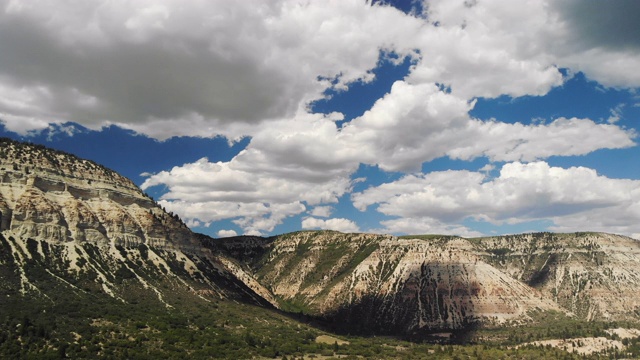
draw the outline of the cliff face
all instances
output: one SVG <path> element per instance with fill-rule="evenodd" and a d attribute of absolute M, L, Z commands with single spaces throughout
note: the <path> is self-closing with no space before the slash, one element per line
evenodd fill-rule
<path fill-rule="evenodd" d="M 284 235 L 272 241 L 252 245 L 266 249 L 261 256 L 259 251 L 251 251 L 256 256 L 244 259 L 254 268 L 257 279 L 282 300 L 284 307 L 291 306 L 293 310 L 303 310 L 338 323 L 341 329 L 361 333 L 405 334 L 420 330 L 461 329 L 479 321 L 501 323 L 526 317 L 526 312 L 533 309 L 561 310 L 557 304 L 537 290 L 517 280 L 488 263 L 474 248 L 473 244 L 463 238 L 403 239 L 387 235 L 351 234 L 323 231 L 319 232 L 303 232 Z"/>
<path fill-rule="evenodd" d="M 78 292 L 84 294 L 97 292 L 126 302 L 153 301 L 171 307 L 177 298 L 211 299 L 232 298 L 266 306 L 271 305 L 250 288 L 252 287 L 269 297 L 267 292 L 231 260 L 203 248 L 198 237 L 189 230 L 178 217 L 168 214 L 129 180 L 112 171 L 92 162 L 64 153 L 38 146 L 1 139 L 0 145 L 0 249 L 3 258 L 0 262 L 0 273 L 5 274 L 0 280 L 8 294 L 49 297 L 57 290 L 51 288 L 52 283 L 73 293 Z"/>
<path fill-rule="evenodd" d="M 334 323 L 340 330 L 358 333 L 407 334 L 453 329 L 463 329 L 477 323 L 507 326 L 532 320 L 531 315 L 538 311 L 554 310 L 585 320 L 603 319 L 614 320 L 638 318 L 637 288 L 640 277 L 640 247 L 637 241 L 622 236 L 590 233 L 566 234 L 533 234 L 475 239 L 435 236 L 408 238 L 367 234 L 344 234 L 327 231 L 313 231 L 288 234 L 272 239 L 247 239 L 244 249 L 240 238 L 227 240 L 217 245 L 226 248 L 228 253 L 245 262 L 259 281 L 273 292 L 284 308 L 318 315 Z"/>
<path fill-rule="evenodd" d="M 540 233 L 477 239 L 477 248 L 491 263 L 502 271 L 530 286 L 535 288 L 554 300 L 558 305 L 579 317 L 589 320 L 599 319 L 608 320 L 640 319 L 640 301 L 637 290 L 640 285 L 640 241 L 623 236 L 599 233 L 586 233 L 564 234 Z"/>
<path fill-rule="evenodd" d="M 636 295 L 640 280 L 640 242 L 626 237 L 596 233 L 556 234 L 544 233 L 470 239 L 447 236 L 398 237 L 372 234 L 345 234 L 328 231 L 304 231 L 270 238 L 240 237 L 217 240 L 193 233 L 176 217 L 168 214 L 127 179 L 94 163 L 37 146 L 0 139 L 0 296 L 27 296 L 48 299 L 65 292 L 90 298 L 98 293 L 128 303 L 154 303 L 170 307 L 185 301 L 213 301 L 220 298 L 230 298 L 269 307 L 274 305 L 286 311 L 303 312 L 321 317 L 340 331 L 365 334 L 416 334 L 467 328 L 478 323 L 506 326 L 535 320 L 534 312 L 552 310 L 585 320 L 640 320 L 640 298 Z"/>
<path fill-rule="evenodd" d="M 198 247 L 190 231 L 182 222 L 166 213 L 129 180 L 112 171 L 87 160 L 82 160 L 70 155 L 36 146 L 5 141 L 0 145 L 0 194 L 1 230 L 17 236 L 59 243 L 72 241 L 87 242 L 102 246 L 114 245 L 135 246 L 142 244 L 161 248 Z"/>

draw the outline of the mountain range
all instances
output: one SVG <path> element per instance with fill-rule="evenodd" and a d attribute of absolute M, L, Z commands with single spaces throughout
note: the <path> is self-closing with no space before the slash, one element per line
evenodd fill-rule
<path fill-rule="evenodd" d="M 474 238 L 438 235 L 397 236 L 377 234 L 348 234 L 332 231 L 303 231 L 271 237 L 242 236 L 218 239 L 191 232 L 178 216 L 167 212 L 129 180 L 96 163 L 38 145 L 0 139 L 0 305 L 5 311 L 0 326 L 0 353 L 47 356 L 54 349 L 58 355 L 93 353 L 105 356 L 124 357 L 122 346 L 106 351 L 104 344 L 120 337 L 124 343 L 137 341 L 140 330 L 154 344 L 146 346 L 146 356 L 171 353 L 166 329 L 200 330 L 197 341 L 225 338 L 223 357 L 263 356 L 270 357 L 296 353 L 295 341 L 310 347 L 309 340 L 324 331 L 339 335 L 392 336 L 415 340 L 474 341 L 473 333 L 477 328 L 504 329 L 541 325 L 550 316 L 581 323 L 640 321 L 640 300 L 636 294 L 640 280 L 640 242 L 626 236 L 587 232 L 567 234 L 540 233 Z M 239 337 L 256 347 L 255 352 L 243 353 L 231 344 Z M 251 325 L 272 335 L 259 337 L 246 329 Z M 27 334 L 41 335 L 31 348 L 25 340 Z M 273 339 L 292 334 L 276 346 Z"/>

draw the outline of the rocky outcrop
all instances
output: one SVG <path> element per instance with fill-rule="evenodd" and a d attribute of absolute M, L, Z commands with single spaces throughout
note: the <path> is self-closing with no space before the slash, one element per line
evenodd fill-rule
<path fill-rule="evenodd" d="M 47 199 L 42 191 L 36 188 L 26 186 L 25 190 L 17 200 L 12 210 L 11 228 L 10 229 L 12 233 L 20 237 L 29 238 L 35 238 L 54 239 L 60 241 L 64 241 L 67 237 L 67 224 L 59 206 L 51 200 Z"/>
<path fill-rule="evenodd" d="M 87 242 L 103 246 L 115 245 L 134 246 L 142 244 L 162 248 L 176 248 L 196 250 L 200 244 L 187 227 L 177 218 L 168 214 L 129 180 L 112 171 L 90 161 L 79 159 L 72 155 L 29 144 L 24 144 L 4 139 L 0 143 L 0 229 L 13 235 L 57 243 L 72 242 Z"/>
<path fill-rule="evenodd" d="M 70 195 L 63 205 L 62 210 L 67 221 L 71 239 L 75 239 L 79 242 L 87 242 L 98 245 L 105 245 L 110 242 L 108 236 L 107 231 L 96 214 L 83 202 Z"/>
<path fill-rule="evenodd" d="M 57 287 L 52 289 L 50 284 L 57 284 L 68 291 L 84 294 L 98 292 L 126 302 L 158 301 L 168 307 L 186 298 L 208 301 L 221 298 L 231 298 L 269 307 L 270 293 L 231 259 L 203 248 L 201 236 L 192 233 L 176 215 L 168 214 L 129 180 L 112 171 L 90 161 L 79 159 L 74 156 L 39 146 L 0 139 L 0 275 L 8 274 L 19 287 L 21 295 L 48 297 L 60 291 Z M 8 288 L 10 297 L 15 286 L 1 286 L 11 280 L 0 276 L 0 289 Z"/>
<path fill-rule="evenodd" d="M 502 324 L 508 321 L 526 317 L 528 311 L 534 309 L 561 310 L 551 299 L 543 297 L 540 292 L 516 280 L 487 263 L 473 252 L 471 244 L 464 239 L 442 240 L 393 239 L 382 241 L 377 249 L 354 269 L 353 273 L 329 292 L 329 297 L 340 298 L 351 292 L 358 297 L 348 300 L 357 304 L 362 302 L 373 305 L 377 302 L 379 306 L 369 306 L 370 312 L 365 318 L 371 319 L 372 324 L 365 324 L 365 328 L 392 329 L 405 333 L 422 329 L 460 329 L 477 322 Z M 348 315 L 350 306 L 341 305 L 336 313 L 341 317 Z"/>
<path fill-rule="evenodd" d="M 328 231 L 286 234 L 272 241 L 262 243 L 263 251 L 252 251 L 256 256 L 243 259 L 254 269 L 257 278 L 282 301 L 283 307 L 307 312 L 337 323 L 336 327 L 343 331 L 374 334 L 406 334 L 414 332 L 464 328 L 478 322 L 502 323 L 527 317 L 527 312 L 533 309 L 550 310 L 562 310 L 551 298 L 512 277 L 486 262 L 469 241 L 461 238 L 401 239 L 389 235 L 349 234 Z M 236 242 L 227 244 L 231 251 L 239 249 Z M 256 240 L 248 240 L 254 245 L 247 248 L 256 247 Z"/>
<path fill-rule="evenodd" d="M 283 308 L 312 314 L 328 320 L 339 331 L 368 334 L 413 334 L 470 328 L 476 324 L 508 325 L 534 321 L 533 313 L 552 310 L 584 320 L 624 320 L 640 318 L 637 293 L 640 277 L 640 244 L 636 240 L 616 235 L 593 233 L 559 234 L 544 233 L 471 239 L 447 236 L 397 237 L 386 235 L 360 234 L 345 234 L 329 231 L 305 231 L 267 239 L 247 237 L 244 246 L 241 237 L 218 242 L 217 246 L 244 263 L 261 283 L 278 298 Z"/>
<path fill-rule="evenodd" d="M 628 237 L 610 234 L 594 233 L 556 234 L 550 233 L 538 233 L 476 239 L 477 249 L 484 252 L 485 258 L 500 270 L 540 291 L 550 297 L 562 307 L 579 317 L 590 320 L 624 320 L 640 318 L 640 299 L 637 295 L 637 290 L 640 285 L 640 242 Z"/>

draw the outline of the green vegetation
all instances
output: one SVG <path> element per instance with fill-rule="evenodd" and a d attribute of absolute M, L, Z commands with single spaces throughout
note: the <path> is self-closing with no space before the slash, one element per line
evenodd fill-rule
<path fill-rule="evenodd" d="M 489 252 L 496 256 L 500 257 L 504 257 L 507 254 L 511 252 L 511 249 L 502 247 L 501 248 L 491 249 L 490 248 Z"/>
<path fill-rule="evenodd" d="M 92 298 L 74 297 L 55 298 L 55 304 L 33 297 L 17 297 L 2 299 L 3 314 L 0 320 L 0 358 L 56 359 L 68 358 L 81 359 L 170 359 L 187 357 L 191 359 L 225 358 L 231 359 L 270 358 L 290 359 L 305 356 L 346 356 L 351 359 L 361 358 L 370 359 L 394 358 L 399 359 L 569 359 L 598 358 L 594 356 L 584 357 L 548 347 L 525 346 L 517 349 L 509 345 L 511 338 L 501 342 L 487 341 L 483 344 L 457 345 L 421 344 L 385 337 L 346 337 L 347 344 L 328 343 L 314 340 L 325 333 L 271 310 L 223 300 L 208 303 L 187 301 L 174 309 L 125 304 L 113 299 L 101 297 Z M 637 353 L 640 343 L 637 338 L 625 341 L 631 346 L 627 351 Z M 584 328 L 580 335 L 601 334 Z M 517 336 L 526 334 L 526 328 L 517 329 Z"/>
<path fill-rule="evenodd" d="M 569 317 L 563 313 L 552 311 L 537 311 L 529 314 L 533 321 L 527 324 L 516 326 L 504 326 L 480 329 L 476 335 L 477 339 L 495 344 L 506 345 L 516 345 L 526 342 L 553 339 L 566 339 L 582 337 L 609 337 L 605 330 L 623 325 L 630 327 L 636 327 L 640 324 L 628 323 L 623 324 L 615 322 L 613 323 L 598 321 L 589 322 Z"/>
<path fill-rule="evenodd" d="M 130 269 L 108 263 L 97 247 L 86 244 L 76 249 L 79 255 L 81 249 L 90 257 L 80 259 L 82 271 L 68 273 L 61 270 L 59 247 L 31 240 L 26 242 L 26 251 L 34 258 L 21 265 L 29 280 L 38 290 L 31 289 L 25 296 L 20 294 L 20 278 L 14 258 L 9 252 L 9 240 L 0 238 L 0 358 L 59 359 L 65 358 L 84 359 L 170 359 L 186 357 L 196 359 L 222 358 L 227 359 L 325 357 L 358 359 L 572 359 L 618 357 L 624 354 L 640 355 L 640 339 L 625 339 L 624 343 L 630 347 L 623 352 L 608 349 L 601 355 L 582 356 L 554 348 L 528 345 L 514 348 L 520 344 L 536 340 L 593 336 L 616 338 L 603 330 L 614 327 L 639 327 L 631 324 L 577 321 L 557 312 L 531 313 L 534 323 L 508 328 L 480 328 L 473 333 L 467 345 L 410 342 L 388 337 L 339 337 L 347 343 L 316 341 L 327 332 L 309 324 L 311 317 L 290 314 L 310 311 L 302 298 L 294 298 L 284 308 L 289 314 L 233 300 L 225 300 L 213 297 L 205 299 L 175 288 L 175 284 L 152 269 L 149 257 L 151 251 L 162 254 L 172 271 L 188 279 L 179 260 L 160 250 L 142 246 L 117 248 L 128 266 L 161 288 L 169 288 L 164 297 L 172 306 L 166 307 L 150 291 L 137 286 Z M 90 269 L 96 266 L 105 270 L 111 267 L 114 272 L 106 277 L 126 290 L 125 302 L 104 293 L 96 276 Z M 329 243 L 331 250 L 320 257 L 316 270 L 322 274 L 343 257 L 343 244 Z M 378 239 L 358 244 L 357 255 L 345 260 L 341 270 L 346 273 L 376 249 Z M 74 287 L 55 282 L 48 271 L 53 271 Z M 309 246 L 305 253 L 310 256 L 314 250 Z M 202 271 L 206 271 L 204 264 L 198 264 Z"/>
<path fill-rule="evenodd" d="M 3 301 L 3 316 L 0 320 L 0 358 L 52 359 L 68 357 L 77 359 L 104 358 L 166 359 L 186 356 L 193 359 L 218 358 L 230 358 L 274 357 L 299 353 L 318 353 L 328 347 L 312 341 L 320 334 L 318 330 L 302 325 L 272 311 L 230 301 L 219 301 L 208 304 L 187 302 L 174 309 L 168 309 L 157 306 L 148 307 L 144 305 L 124 304 L 114 299 L 98 298 L 65 299 L 54 304 L 48 304 L 43 300 L 25 298 L 16 300 Z"/>

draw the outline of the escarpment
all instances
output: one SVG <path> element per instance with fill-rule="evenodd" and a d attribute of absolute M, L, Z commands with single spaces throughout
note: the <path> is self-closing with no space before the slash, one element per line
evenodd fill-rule
<path fill-rule="evenodd" d="M 403 239 L 388 235 L 358 234 L 345 234 L 329 231 L 289 233 L 262 245 L 266 250 L 262 256 L 259 251 L 253 251 L 259 258 L 246 258 L 255 271 L 255 276 L 281 300 L 283 307 L 316 315 L 334 323 L 339 330 L 357 333 L 380 334 L 406 334 L 421 330 L 460 329 L 481 321 L 500 323 L 526 316 L 527 311 L 533 309 L 560 310 L 557 304 L 537 290 L 502 272 L 485 261 L 474 249 L 473 244 L 463 238 Z M 229 243 L 229 248 L 237 250 L 237 244 Z"/>
<path fill-rule="evenodd" d="M 545 233 L 470 239 L 451 236 L 409 236 L 400 238 L 388 235 L 360 234 L 345 234 L 329 231 L 304 231 L 266 239 L 247 237 L 244 248 L 240 237 L 218 242 L 217 246 L 244 263 L 261 283 L 273 292 L 283 308 L 320 317 L 332 324 L 336 331 L 365 334 L 414 334 L 467 329 L 479 325 L 506 326 L 535 321 L 535 313 L 550 311 L 585 320 L 619 320 L 640 319 L 637 292 L 640 276 L 640 243 L 633 239 L 616 235 L 596 233 L 556 234 Z"/>
<path fill-rule="evenodd" d="M 35 145 L 0 139 L 0 276 L 1 296 L 26 296 L 47 299 L 68 294 L 90 297 L 99 294 L 124 302 L 161 305 L 170 308 L 184 300 L 209 302 L 221 298 L 229 298 L 269 307 L 268 292 L 231 260 L 203 248 L 199 236 L 191 232 L 177 216 L 167 213 L 128 179 L 91 161 L 79 159 L 72 155 Z"/>
<path fill-rule="evenodd" d="M 507 326 L 536 321 L 536 314 L 548 311 L 583 320 L 640 320 L 640 242 L 624 236 L 598 233 L 551 234 L 543 233 L 466 239 L 461 237 L 429 235 L 400 237 L 376 234 L 345 234 L 333 231 L 303 231 L 265 238 L 250 235 L 219 239 L 192 233 L 178 217 L 167 213 L 126 178 L 92 162 L 38 146 L 0 139 L 0 296 L 40 296 L 45 299 L 70 294 L 87 297 L 107 295 L 110 300 L 166 306 L 228 298 L 309 316 L 337 332 L 357 334 L 416 335 L 470 329 L 478 325 Z"/>
<path fill-rule="evenodd" d="M 640 285 L 640 241 L 631 238 L 612 234 L 583 232 L 572 234 L 537 233 L 484 238 L 476 240 L 478 251 L 486 251 L 485 257 L 500 270 L 540 291 L 550 297 L 562 307 L 578 317 L 590 320 L 624 320 L 640 318 L 640 299 L 637 295 L 637 290 Z"/>
<path fill-rule="evenodd" d="M 167 214 L 127 178 L 90 161 L 79 159 L 71 155 L 37 146 L 4 140 L 0 145 L 0 229 L 19 236 L 61 243 L 72 241 L 106 245 L 112 242 L 117 245 L 134 246 L 142 244 L 165 248 L 188 247 L 197 248 L 198 244 L 189 229 L 178 219 Z"/>

